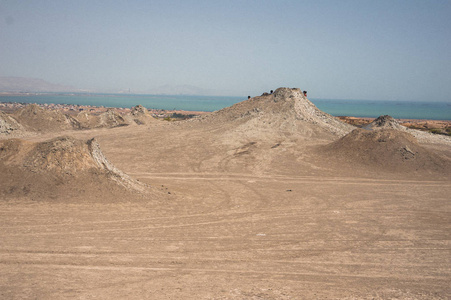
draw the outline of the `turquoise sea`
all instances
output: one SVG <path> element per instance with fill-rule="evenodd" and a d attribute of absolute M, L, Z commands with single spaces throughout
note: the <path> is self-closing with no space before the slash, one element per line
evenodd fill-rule
<path fill-rule="evenodd" d="M 0 102 L 38 103 L 73 104 L 112 107 L 131 107 L 140 104 L 147 108 L 170 110 L 205 111 L 215 111 L 232 105 L 238 102 L 246 100 L 248 97 L 204 96 L 162 95 L 105 94 L 37 94 L 39 95 L 0 96 Z M 441 120 L 451 120 L 451 102 L 426 102 L 404 101 L 364 100 L 320 99 L 309 99 L 321 110 L 335 116 L 375 117 L 388 114 L 395 118 L 401 118 Z"/>

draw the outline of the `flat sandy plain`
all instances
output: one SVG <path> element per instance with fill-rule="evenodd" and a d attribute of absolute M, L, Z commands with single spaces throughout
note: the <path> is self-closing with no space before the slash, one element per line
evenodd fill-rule
<path fill-rule="evenodd" d="M 296 118 L 276 101 L 276 110 L 257 100 L 195 120 L 171 123 L 157 120 L 146 125 L 99 129 L 44 133 L 24 138 L 30 142 L 41 142 L 64 134 L 83 141 L 95 137 L 108 161 L 133 178 L 150 185 L 150 192 L 94 193 L 87 188 L 79 197 L 65 191 L 66 182 L 58 191 L 44 188 L 28 194 L 9 192 L 0 203 L 1 224 L 0 245 L 0 298 L 5 299 L 449 299 L 451 295 L 451 225 L 450 212 L 451 178 L 449 166 L 451 147 L 447 143 L 417 144 L 419 150 L 410 150 L 418 156 L 430 154 L 432 163 L 409 164 L 413 159 L 393 161 L 389 154 L 380 160 L 366 161 L 367 150 L 356 145 L 356 157 L 336 145 L 338 156 L 330 155 L 330 145 L 350 129 L 345 126 L 335 133 L 309 117 L 309 110 L 295 103 Z M 296 102 L 303 98 L 296 93 Z M 83 186 L 69 187 L 82 190 Z"/>

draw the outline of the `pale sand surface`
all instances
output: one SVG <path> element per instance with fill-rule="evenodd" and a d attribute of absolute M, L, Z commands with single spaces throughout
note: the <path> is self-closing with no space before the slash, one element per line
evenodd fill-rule
<path fill-rule="evenodd" d="M 234 121 L 211 122 L 207 120 L 168 123 L 160 121 L 141 126 L 63 132 L 73 137 L 84 140 L 96 137 L 105 155 L 115 166 L 134 178 L 158 188 L 167 196 L 109 196 L 103 197 L 85 195 L 83 199 L 64 198 L 47 199 L 45 193 L 34 199 L 19 197 L 0 201 L 1 226 L 0 261 L 0 298 L 7 299 L 302 299 L 448 299 L 451 295 L 451 276 L 450 169 L 422 170 L 403 173 L 362 165 L 328 161 L 317 149 L 339 138 L 330 134 L 293 131 L 284 124 L 272 127 L 277 118 L 257 124 Z M 29 141 L 43 141 L 62 134 L 53 132 L 26 138 Z M 422 146 L 449 157 L 451 152 L 450 146 Z"/>

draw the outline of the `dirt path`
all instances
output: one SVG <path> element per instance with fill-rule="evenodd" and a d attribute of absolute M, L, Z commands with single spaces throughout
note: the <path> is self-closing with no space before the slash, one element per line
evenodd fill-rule
<path fill-rule="evenodd" d="M 232 174 L 151 174 L 139 173 L 134 176 L 157 184 L 161 181 L 176 193 L 185 192 L 184 196 L 172 203 L 120 203 L 114 205 L 73 203 L 69 205 L 54 203 L 1 203 L 2 243 L 0 249 L 2 298 L 96 298 L 215 299 L 296 299 L 301 295 L 306 298 L 369 298 L 382 299 L 398 295 L 420 299 L 444 299 L 449 296 L 450 260 L 449 213 L 451 208 L 447 197 L 451 192 L 451 185 L 443 182 L 433 182 L 301 177 L 269 177 Z"/>

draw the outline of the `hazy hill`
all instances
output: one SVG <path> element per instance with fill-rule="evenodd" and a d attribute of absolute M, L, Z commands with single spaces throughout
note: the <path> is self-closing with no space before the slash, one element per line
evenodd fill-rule
<path fill-rule="evenodd" d="M 76 87 L 62 85 L 51 83 L 41 79 L 35 78 L 11 77 L 0 77 L 0 92 L 70 92 L 77 91 Z"/>

